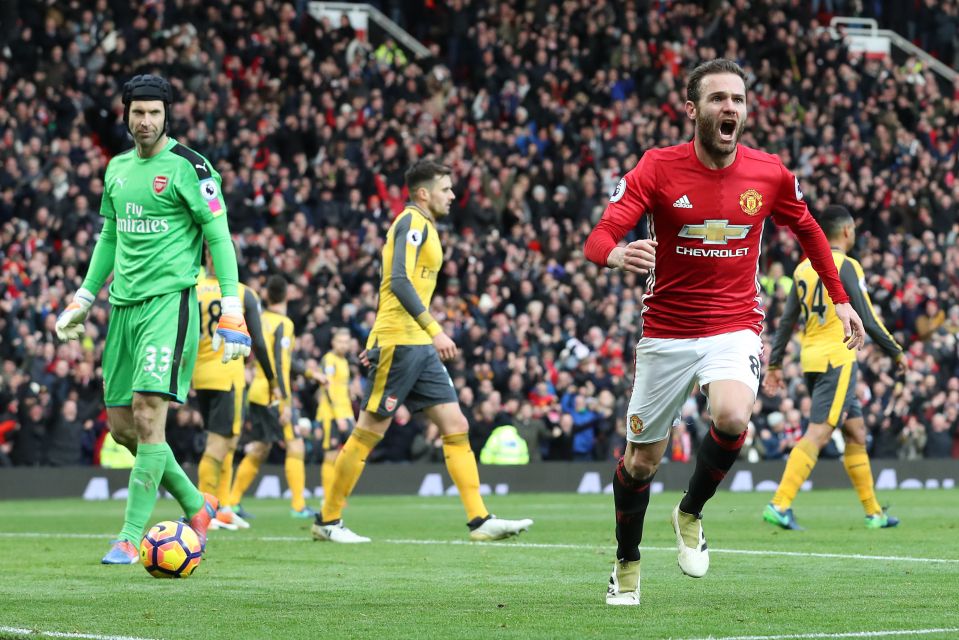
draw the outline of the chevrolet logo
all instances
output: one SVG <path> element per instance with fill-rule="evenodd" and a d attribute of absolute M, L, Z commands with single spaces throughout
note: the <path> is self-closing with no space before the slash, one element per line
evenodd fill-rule
<path fill-rule="evenodd" d="M 679 233 L 679 237 L 694 239 L 702 239 L 704 245 L 725 245 L 729 239 L 744 239 L 753 225 L 730 225 L 727 220 L 705 220 L 702 225 L 684 225 Z"/>

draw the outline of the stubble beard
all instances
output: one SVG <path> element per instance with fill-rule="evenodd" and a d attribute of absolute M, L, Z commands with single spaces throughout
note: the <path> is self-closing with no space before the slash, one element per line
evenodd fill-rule
<path fill-rule="evenodd" d="M 745 119 L 739 122 L 732 142 L 727 145 L 718 141 L 720 124 L 719 119 L 700 114 L 696 118 L 696 137 L 702 147 L 707 153 L 715 158 L 721 158 L 734 153 L 745 129 Z"/>
<path fill-rule="evenodd" d="M 145 134 L 138 133 L 134 137 L 134 139 L 139 151 L 152 151 L 156 146 L 164 133 L 160 132 Z"/>
<path fill-rule="evenodd" d="M 449 207 L 443 206 L 442 204 L 434 206 L 433 207 L 431 202 L 429 208 L 428 206 L 429 211 L 433 216 L 437 220 L 444 217 L 448 215 L 449 211 Z"/>

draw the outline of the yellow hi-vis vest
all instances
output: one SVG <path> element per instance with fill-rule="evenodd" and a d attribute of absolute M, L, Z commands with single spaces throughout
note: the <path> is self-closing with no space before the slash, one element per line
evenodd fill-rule
<path fill-rule="evenodd" d="M 529 460 L 528 446 L 513 425 L 504 425 L 494 429 L 482 450 L 480 456 L 480 462 L 484 464 L 507 465 L 516 465 L 527 464 Z"/>
<path fill-rule="evenodd" d="M 104 468 L 129 469 L 134 466 L 135 458 L 126 447 L 119 444 L 113 439 L 112 434 L 107 433 L 103 442 L 100 454 L 100 466 Z"/>

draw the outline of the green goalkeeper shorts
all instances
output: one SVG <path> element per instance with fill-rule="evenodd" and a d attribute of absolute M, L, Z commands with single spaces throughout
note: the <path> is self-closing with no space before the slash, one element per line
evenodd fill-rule
<path fill-rule="evenodd" d="M 186 400 L 196 359 L 199 336 L 199 310 L 195 286 L 181 291 L 160 295 L 132 306 L 113 306 L 110 317 L 103 357 L 104 393 L 107 407 L 131 406 L 134 392 L 159 394 L 182 403 Z"/>

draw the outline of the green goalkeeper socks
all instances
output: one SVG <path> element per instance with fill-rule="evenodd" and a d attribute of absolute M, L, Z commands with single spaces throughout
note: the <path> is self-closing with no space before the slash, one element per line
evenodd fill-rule
<path fill-rule="evenodd" d="M 167 453 L 170 449 L 166 443 L 161 444 L 139 444 L 133 469 L 131 471 L 128 487 L 128 493 L 124 524 L 118 539 L 130 541 L 134 546 L 138 546 L 157 499 L 157 491 L 167 463 Z"/>
<path fill-rule="evenodd" d="M 164 443 L 160 445 L 166 453 L 165 466 L 162 475 L 161 484 L 179 503 L 187 518 L 191 517 L 203 507 L 205 500 L 202 493 L 200 492 L 181 468 L 168 444 Z"/>
<path fill-rule="evenodd" d="M 158 489 L 162 484 L 179 503 L 188 518 L 197 513 L 204 506 L 204 497 L 196 488 L 177 462 L 172 451 L 167 443 L 151 444 L 140 443 L 138 447 L 135 462 L 130 475 L 124 524 L 118 539 L 129 541 L 137 547 L 156 503 Z"/>

